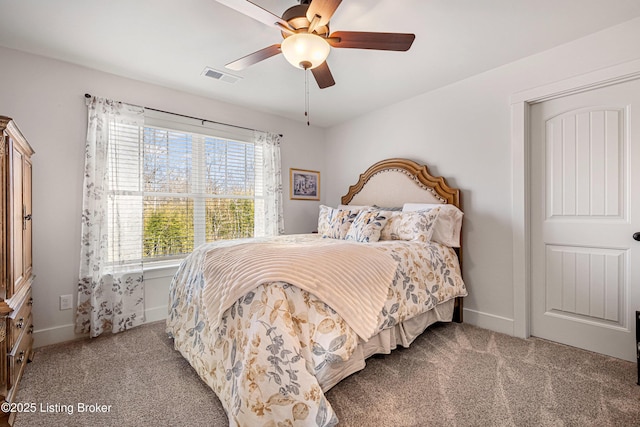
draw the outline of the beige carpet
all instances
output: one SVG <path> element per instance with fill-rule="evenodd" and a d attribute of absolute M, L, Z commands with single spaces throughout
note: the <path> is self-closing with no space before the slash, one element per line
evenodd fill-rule
<path fill-rule="evenodd" d="M 442 324 L 431 327 L 408 349 L 398 349 L 390 355 L 376 356 L 368 360 L 366 369 L 346 379 L 326 394 L 343 426 L 640 426 L 640 386 L 636 385 L 636 364 L 536 339 L 522 340 L 464 324 Z M 15 427 L 59 426 L 228 426 L 225 413 L 216 397 L 172 346 L 164 331 L 164 321 L 142 326 L 124 333 L 83 341 L 37 349 L 34 362 L 28 365 L 17 396 L 17 402 L 35 403 L 36 412 L 17 414 Z M 108 413 L 77 413 L 78 403 L 90 405 L 111 405 Z"/>

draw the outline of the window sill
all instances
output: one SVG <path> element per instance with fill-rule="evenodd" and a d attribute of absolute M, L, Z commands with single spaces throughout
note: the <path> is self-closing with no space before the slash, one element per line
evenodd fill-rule
<path fill-rule="evenodd" d="M 151 279 L 173 277 L 177 270 L 182 260 L 183 259 L 172 259 L 174 260 L 156 262 L 144 264 L 143 271 L 145 280 Z"/>

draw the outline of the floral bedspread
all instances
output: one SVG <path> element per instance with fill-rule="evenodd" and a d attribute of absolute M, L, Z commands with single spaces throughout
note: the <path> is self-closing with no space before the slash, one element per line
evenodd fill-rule
<path fill-rule="evenodd" d="M 183 261 L 171 284 L 167 331 L 174 339 L 174 344 L 207 384 L 216 392 L 227 412 L 230 426 L 334 426 L 338 421 L 316 376 L 326 366 L 349 358 L 358 344 L 359 337 L 331 308 L 308 292 L 283 282 L 264 283 L 239 299 L 223 316 L 222 324 L 215 330 L 210 329 L 206 313 L 201 304 L 202 292 L 205 285 L 202 267 L 208 245 L 202 245 Z M 385 303 L 378 317 L 378 329 L 383 330 L 429 310 L 438 304 L 466 294 L 456 255 L 452 249 L 438 244 L 409 241 L 382 241 L 369 244 L 388 254 L 400 263 Z M 277 241 L 301 242 L 318 239 L 318 235 L 276 236 Z"/>

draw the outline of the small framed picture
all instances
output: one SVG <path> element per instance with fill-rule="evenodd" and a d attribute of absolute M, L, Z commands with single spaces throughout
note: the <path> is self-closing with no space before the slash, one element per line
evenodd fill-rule
<path fill-rule="evenodd" d="M 290 168 L 290 199 L 295 200 L 320 200 L 320 171 L 314 171 Z"/>

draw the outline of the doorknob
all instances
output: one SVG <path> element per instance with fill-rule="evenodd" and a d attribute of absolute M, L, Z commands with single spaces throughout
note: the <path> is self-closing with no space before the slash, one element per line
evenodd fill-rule
<path fill-rule="evenodd" d="M 634 240 L 639 241 L 640 241 L 640 232 L 635 232 L 632 237 L 633 237 Z"/>

